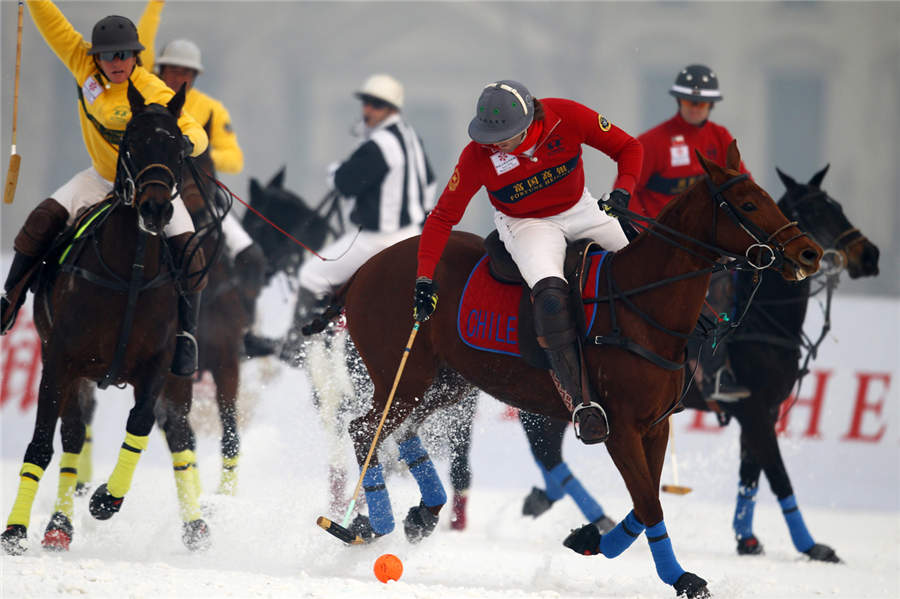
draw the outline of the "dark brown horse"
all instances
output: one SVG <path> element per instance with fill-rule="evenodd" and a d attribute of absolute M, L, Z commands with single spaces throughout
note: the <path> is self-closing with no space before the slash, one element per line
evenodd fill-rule
<path fill-rule="evenodd" d="M 610 311 L 614 311 L 621 334 L 672 363 L 683 359 L 686 336 L 695 328 L 715 259 L 766 254 L 762 267 L 775 265 L 786 279 L 799 280 L 816 271 L 822 250 L 788 221 L 763 190 L 737 170 L 740 159 L 736 144 L 731 144 L 724 169 L 700 156 L 708 176 L 666 206 L 652 232 L 642 234 L 626 248 L 604 261 L 599 293 L 616 296 L 611 310 L 600 308 L 588 338 L 609 335 L 611 328 Z M 645 529 L 660 579 L 690 597 L 707 596 L 706 581 L 678 566 L 666 532 L 659 497 L 659 485 L 668 436 L 667 414 L 680 396 L 684 370 L 662 368 L 635 353 L 607 345 L 585 347 L 585 362 L 591 383 L 603 399 L 612 430 L 606 446 L 631 495 L 635 508 L 614 530 L 602 536 L 593 524 L 571 534 L 565 544 L 581 552 L 616 557 Z M 440 305 L 432 319 L 424 323 L 406 362 L 382 435 L 389 435 L 415 412 L 430 385 L 460 376 L 506 404 L 559 419 L 571 417 L 547 371 L 534 368 L 514 356 L 480 352 L 466 345 L 457 335 L 457 307 L 468 276 L 484 252 L 481 238 L 467 233 L 452 233 L 434 277 L 440 291 Z M 375 389 L 371 410 L 350 425 L 359 464 L 363 464 L 398 368 L 401 351 L 410 335 L 412 286 L 416 269 L 418 238 L 409 239 L 386 250 L 366 263 L 342 291 L 350 333 L 367 367 Z M 369 511 L 391 509 L 382 481 L 367 474 L 364 483 Z M 423 502 L 406 517 L 407 536 L 430 515 L 435 519 L 442 505 L 427 502 L 422 484 Z M 605 273 L 610 268 L 618 293 L 607 290 Z M 660 287 L 653 283 L 684 275 Z M 390 532 L 373 526 L 375 534 Z M 370 489 L 379 504 L 373 506 Z"/>
<path fill-rule="evenodd" d="M 225 240 L 219 225 L 230 202 L 218 195 L 213 163 L 208 151 L 194 159 L 192 168 L 185 167 L 182 197 L 199 233 L 201 246 L 209 260 L 208 284 L 201 302 L 198 341 L 198 376 L 209 371 L 215 384 L 215 396 L 222 429 L 221 445 L 222 468 L 218 493 L 235 494 L 240 445 L 237 404 L 244 333 L 251 324 L 251 307 L 259 292 L 258 285 L 251 290 L 237 275 L 234 262 L 225 250 Z M 184 426 L 189 414 L 183 408 L 192 404 L 192 381 L 171 375 L 167 381 L 157 411 L 158 420 L 173 453 L 188 451 L 189 468 L 199 484 L 195 454 L 195 440 L 192 434 L 189 439 L 170 438 L 169 428 Z M 258 267 L 264 269 L 263 258 Z M 198 495 L 201 490 L 198 483 L 196 490 Z"/>
<path fill-rule="evenodd" d="M 795 548 L 815 560 L 834 562 L 840 561 L 832 547 L 815 543 L 804 522 L 778 444 L 776 425 L 782 403 L 789 397 L 801 372 L 801 349 L 807 352 L 806 367 L 810 358 L 814 358 L 818 343 L 803 334 L 803 325 L 810 296 L 816 295 L 824 300 L 826 309 L 830 309 L 831 296 L 841 271 L 846 270 L 851 278 L 878 275 L 879 249 L 848 221 L 840 204 L 820 188 L 827 166 L 803 185 L 780 171 L 777 171 L 787 190 L 778 203 L 780 209 L 824 248 L 826 256 L 832 257 L 831 267 L 800 283 L 789 283 L 771 273 L 763 273 L 760 285 L 741 325 L 727 344 L 731 362 L 737 380 L 751 391 L 751 397 L 735 402 L 713 404 L 724 424 L 733 416 L 741 427 L 741 457 L 737 503 L 733 523 L 739 555 L 754 555 L 763 553 L 762 545 L 752 531 L 753 514 L 760 475 L 763 471 L 781 506 Z M 736 282 L 738 311 L 742 310 L 754 288 L 751 274 L 739 273 Z M 684 400 L 687 406 L 705 410 L 711 409 L 695 386 Z M 828 331 L 823 329 L 819 342 Z"/>
<path fill-rule="evenodd" d="M 146 105 L 142 96 L 129 84 L 128 94 L 132 115 L 120 145 L 114 191 L 97 214 L 93 229 L 67 252 L 55 278 L 43 277 L 35 299 L 35 322 L 42 341 L 42 372 L 34 434 L 25 454 L 18 493 L 2 537 L 2 545 L 7 554 L 23 553 L 35 491 L 52 457 L 56 420 L 61 419 L 62 448 L 59 492 L 54 514 L 45 534 L 44 545 L 52 549 L 67 549 L 72 536 L 73 496 L 79 456 L 86 435 L 77 394 L 84 379 L 100 382 L 101 386 L 132 384 L 135 401 L 126 424 L 126 436 L 115 468 L 108 481 L 97 489 L 90 500 L 90 513 L 97 519 L 106 520 L 119 511 L 154 422 L 153 407 L 163 387 L 173 356 L 176 329 L 177 273 L 162 232 L 172 215 L 173 192 L 179 186 L 184 150 L 177 119 L 184 101 L 183 89 L 166 106 Z M 199 518 L 184 523 L 194 541 L 206 535 L 206 524 Z"/>

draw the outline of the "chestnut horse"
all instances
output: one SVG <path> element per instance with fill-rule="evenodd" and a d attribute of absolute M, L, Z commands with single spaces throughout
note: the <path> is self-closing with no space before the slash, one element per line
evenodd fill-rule
<path fill-rule="evenodd" d="M 822 251 L 779 211 L 769 195 L 737 170 L 741 160 L 735 142 L 728 149 L 725 169 L 698 155 L 707 176 L 674 200 L 661 212 L 658 223 L 618 253 L 607 256 L 599 278 L 609 309 L 599 309 L 588 339 L 603 338 L 616 326 L 626 338 L 671 363 L 682 359 L 687 338 L 697 321 L 715 261 L 724 255 L 752 265 L 748 256 L 766 254 L 764 267 L 775 266 L 786 279 L 799 280 L 816 271 Z M 565 544 L 587 554 L 620 555 L 645 528 L 660 579 L 688 597 L 708 596 L 706 581 L 678 566 L 665 527 L 658 494 L 668 435 L 667 417 L 683 389 L 683 368 L 667 369 L 619 346 L 586 346 L 584 356 L 589 379 L 603 400 L 612 430 L 606 446 L 632 497 L 634 510 L 610 532 L 601 536 L 593 523 L 569 536 Z M 424 325 L 407 359 L 380 438 L 390 434 L 413 414 L 412 423 L 423 419 L 421 412 L 434 409 L 439 402 L 421 405 L 430 385 L 462 378 L 508 405 L 558 419 L 571 417 L 547 371 L 530 366 L 515 356 L 481 352 L 466 345 L 457 335 L 457 307 L 468 276 L 484 253 L 481 237 L 465 233 L 452 233 L 435 274 L 442 306 Z M 398 369 L 400 353 L 410 335 L 412 284 L 415 278 L 418 237 L 394 245 L 366 262 L 338 295 L 345 305 L 349 331 L 373 381 L 374 395 L 370 411 L 350 424 L 359 465 L 364 463 Z M 364 480 L 368 509 L 391 510 L 376 454 Z M 408 538 L 412 530 L 436 518 L 442 505 L 426 501 L 437 495 L 418 479 L 424 500 L 404 520 Z M 606 289 L 608 269 L 616 289 Z M 391 531 L 372 526 L 376 535 Z M 610 313 L 615 314 L 616 325 L 611 326 Z"/>
<path fill-rule="evenodd" d="M 834 257 L 834 268 L 820 270 L 817 276 L 797 284 L 788 283 L 771 273 L 762 273 L 762 281 L 742 324 L 728 342 L 727 346 L 736 380 L 751 391 L 751 396 L 739 401 L 713 405 L 724 424 L 733 416 L 741 426 L 739 486 L 733 525 L 737 541 L 737 552 L 742 555 L 762 554 L 762 545 L 752 532 L 753 515 L 760 474 L 764 472 L 781 506 L 795 548 L 812 559 L 830 562 L 840 561 L 833 549 L 827 545 L 815 543 L 804 522 L 779 448 L 776 426 L 781 404 L 790 396 L 798 377 L 802 377 L 810 359 L 814 357 L 819 344 L 805 336 L 802 329 L 810 296 L 824 293 L 826 310 L 830 310 L 831 296 L 841 271 L 846 269 L 851 278 L 878 275 L 879 249 L 848 221 L 840 204 L 820 188 L 827 166 L 802 185 L 778 169 L 778 173 L 787 190 L 778 203 L 780 209 L 824 248 L 826 256 Z M 739 272 L 737 280 L 737 306 L 740 311 L 753 289 L 752 275 Z M 706 410 L 711 409 L 694 386 L 684 400 L 688 407 Z M 801 371 L 801 347 L 809 353 Z M 818 340 L 823 340 L 828 331 L 824 328 Z M 826 313 L 825 326 L 829 326 L 830 318 Z"/>
<path fill-rule="evenodd" d="M 59 495 L 42 544 L 51 549 L 67 549 L 72 536 L 73 498 L 79 457 L 86 434 L 77 394 L 84 379 L 133 387 L 135 402 L 126 424 L 126 437 L 110 479 L 96 490 L 90 501 L 91 515 L 105 521 L 119 511 L 154 422 L 153 409 L 168 374 L 173 355 L 176 330 L 177 273 L 162 232 L 171 217 L 173 192 L 180 184 L 184 144 L 177 120 L 184 102 L 183 88 L 165 106 L 145 104 L 143 96 L 129 83 L 128 96 L 132 115 L 120 144 L 114 190 L 96 217 L 98 225 L 77 244 L 54 278 L 43 275 L 35 300 L 35 323 L 42 342 L 42 372 L 33 437 L 25 453 L 18 492 L 2 537 L 3 550 L 12 555 L 26 551 L 27 528 L 37 487 L 51 459 L 56 421 L 61 418 L 62 448 Z M 203 542 L 209 531 L 200 516 L 183 524 L 191 542 Z M 182 429 L 172 434 L 189 435 Z"/>

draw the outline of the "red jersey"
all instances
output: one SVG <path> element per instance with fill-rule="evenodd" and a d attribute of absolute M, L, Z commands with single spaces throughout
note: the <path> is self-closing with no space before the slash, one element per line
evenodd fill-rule
<path fill-rule="evenodd" d="M 724 165 L 727 148 L 733 138 L 726 128 L 708 120 L 701 126 L 690 125 L 679 114 L 649 130 L 638 137 L 644 149 L 643 167 L 630 208 L 640 214 L 655 218 L 663 207 L 675 196 L 684 191 L 705 173 L 695 154 L 696 149 L 720 165 Z M 741 172 L 749 174 L 742 161 Z"/>
<path fill-rule="evenodd" d="M 544 109 L 543 131 L 531 154 L 506 154 L 491 146 L 470 142 L 463 150 L 451 178 L 425 223 L 419 244 L 417 276 L 432 277 L 452 228 L 460 221 L 471 198 L 482 186 L 486 187 L 492 205 L 502 213 L 515 217 L 541 218 L 558 214 L 574 206 L 582 196 L 585 188 L 581 144 L 587 144 L 605 153 L 618 163 L 618 174 L 613 187 L 633 192 L 641 169 L 642 150 L 639 142 L 592 109 L 570 100 L 547 98 L 540 101 Z M 532 149 L 519 147 L 523 151 Z"/>

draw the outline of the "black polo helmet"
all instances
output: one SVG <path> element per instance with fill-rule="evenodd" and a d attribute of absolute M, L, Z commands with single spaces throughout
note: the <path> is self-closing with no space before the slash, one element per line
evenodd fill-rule
<path fill-rule="evenodd" d="M 128 18 L 117 15 L 110 15 L 97 22 L 92 29 L 91 47 L 88 51 L 89 56 L 103 52 L 118 51 L 132 51 L 139 52 L 146 48 L 140 43 L 137 30 L 133 22 Z"/>
<path fill-rule="evenodd" d="M 707 65 L 693 64 L 687 66 L 679 72 L 674 83 L 668 93 L 674 97 L 694 101 L 714 103 L 723 99 L 720 91 L 716 74 Z"/>
<path fill-rule="evenodd" d="M 482 144 L 492 144 L 509 139 L 526 130 L 534 120 L 534 98 L 525 86 L 513 80 L 501 80 L 485 86 L 476 104 L 476 116 L 469 122 L 468 133 L 471 139 Z"/>

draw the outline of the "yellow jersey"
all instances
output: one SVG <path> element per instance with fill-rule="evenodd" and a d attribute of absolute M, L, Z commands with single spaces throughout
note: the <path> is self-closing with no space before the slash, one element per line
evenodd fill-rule
<path fill-rule="evenodd" d="M 50 0 L 28 0 L 27 5 L 37 28 L 50 47 L 74 76 L 79 90 L 78 111 L 83 138 L 94 167 L 101 176 L 112 182 L 115 177 L 118 147 L 107 139 L 123 132 L 131 117 L 130 105 L 127 96 L 128 81 L 116 85 L 107 80 L 88 53 L 90 46 Z M 142 66 L 136 66 L 128 79 L 142 95 L 147 103 L 167 104 L 175 94 L 162 81 Z M 202 127 L 186 111 L 182 111 L 178 124 L 181 130 L 191 141 L 194 147 L 192 155 L 196 156 L 203 153 L 208 145 L 208 138 Z M 95 122 L 108 131 L 105 137 Z"/>

